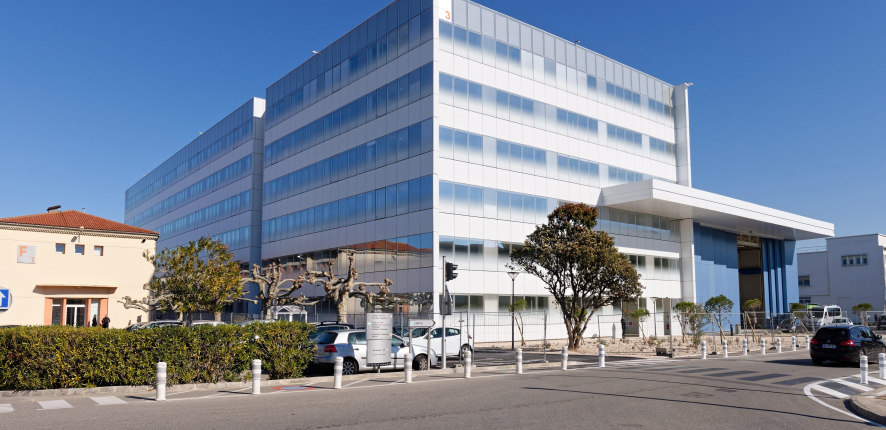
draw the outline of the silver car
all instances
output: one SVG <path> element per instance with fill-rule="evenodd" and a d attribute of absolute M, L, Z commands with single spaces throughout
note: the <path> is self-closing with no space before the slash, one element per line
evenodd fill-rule
<path fill-rule="evenodd" d="M 366 363 L 366 351 L 367 351 L 365 330 L 353 330 L 328 331 L 317 338 L 317 346 L 315 350 L 313 364 L 317 367 L 321 367 L 331 371 L 336 357 L 343 357 L 343 375 L 349 375 L 371 369 Z M 431 366 L 437 366 L 437 359 L 435 353 L 428 357 L 427 348 L 416 343 L 410 347 L 400 336 L 392 335 L 391 342 L 391 365 L 384 366 L 380 369 L 403 369 L 405 365 L 411 365 L 414 370 L 426 370 Z M 404 363 L 406 352 L 410 350 L 414 358 L 411 364 Z"/>
<path fill-rule="evenodd" d="M 209 326 L 216 326 L 225 325 L 226 323 L 221 321 L 207 320 L 200 320 L 196 321 L 193 321 L 190 325 L 191 327 L 198 326 L 206 325 Z"/>

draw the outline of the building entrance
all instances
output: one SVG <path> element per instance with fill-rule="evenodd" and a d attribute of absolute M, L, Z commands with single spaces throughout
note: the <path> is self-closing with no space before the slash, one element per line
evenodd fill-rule
<path fill-rule="evenodd" d="M 66 325 L 71 326 L 81 327 L 85 325 L 86 309 L 85 300 L 81 299 L 68 299 L 66 305 Z"/>
<path fill-rule="evenodd" d="M 736 310 L 740 309 L 740 306 L 748 300 L 757 299 L 761 301 L 761 311 L 764 303 L 764 293 L 762 271 L 762 253 L 759 237 L 744 235 L 737 235 L 739 274 L 739 287 L 740 303 L 736 304 Z"/>

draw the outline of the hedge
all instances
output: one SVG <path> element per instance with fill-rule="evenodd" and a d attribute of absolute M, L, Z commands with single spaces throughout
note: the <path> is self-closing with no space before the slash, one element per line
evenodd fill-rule
<path fill-rule="evenodd" d="M 252 323 L 243 327 L 235 325 L 184 327 L 168 327 L 131 331 L 115 329 L 81 328 L 61 326 L 37 326 L 0 329 L 0 390 L 26 390 L 155 384 L 155 364 L 161 360 L 167 363 L 167 384 L 210 383 L 225 381 L 240 381 L 250 376 L 251 360 L 262 359 L 262 367 L 272 379 L 298 378 L 313 358 L 314 346 L 308 337 L 314 330 L 312 325 L 296 322 Z"/>

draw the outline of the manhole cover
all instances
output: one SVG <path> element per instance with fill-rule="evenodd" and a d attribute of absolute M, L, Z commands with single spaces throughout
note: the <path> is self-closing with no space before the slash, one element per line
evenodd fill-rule
<path fill-rule="evenodd" d="M 700 398 L 713 396 L 710 394 L 695 392 L 689 392 L 691 393 L 686 393 L 681 395 L 687 397 Z"/>
<path fill-rule="evenodd" d="M 315 387 L 303 386 L 277 386 L 279 387 L 274 387 L 273 390 L 282 391 L 299 391 L 312 389 Z"/>

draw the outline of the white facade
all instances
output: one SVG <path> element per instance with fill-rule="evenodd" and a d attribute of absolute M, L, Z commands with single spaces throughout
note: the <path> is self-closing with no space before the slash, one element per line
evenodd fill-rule
<path fill-rule="evenodd" d="M 822 305 L 838 304 L 846 315 L 851 313 L 851 308 L 861 303 L 870 303 L 875 311 L 882 311 L 886 306 L 886 259 L 884 259 L 884 247 L 886 247 L 886 236 L 878 234 L 856 236 L 828 238 L 825 249 L 818 248 L 798 253 L 799 296 L 802 302 L 815 303 Z"/>

